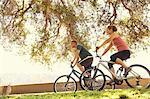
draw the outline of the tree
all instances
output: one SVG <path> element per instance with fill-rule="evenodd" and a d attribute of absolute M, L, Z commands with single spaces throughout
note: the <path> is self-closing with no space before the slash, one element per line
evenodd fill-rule
<path fill-rule="evenodd" d="M 119 28 L 119 33 L 125 37 L 129 44 L 131 48 L 147 48 L 146 46 L 150 44 L 146 39 L 150 36 L 150 29 L 149 25 L 150 25 L 149 19 L 150 19 L 149 15 L 150 11 L 150 0 L 0 0 L 0 29 L 1 39 L 7 40 L 11 43 L 13 43 L 30 48 L 30 54 L 33 59 L 40 61 L 44 63 L 52 62 L 54 56 L 57 59 L 66 59 L 69 51 L 69 42 L 74 39 L 81 43 L 88 48 L 90 48 L 90 44 L 92 41 L 91 35 L 97 33 L 95 34 L 101 35 L 106 27 L 106 26 L 111 25 L 115 25 Z M 31 27 L 33 29 L 27 29 Z"/>

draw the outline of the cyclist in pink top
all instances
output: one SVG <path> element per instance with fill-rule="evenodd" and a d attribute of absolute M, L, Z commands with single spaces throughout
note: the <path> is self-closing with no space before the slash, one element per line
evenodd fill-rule
<path fill-rule="evenodd" d="M 122 61 L 127 59 L 130 58 L 130 51 L 128 46 L 122 38 L 116 33 L 115 33 L 117 30 L 118 29 L 114 26 L 108 26 L 105 32 L 107 33 L 108 36 L 109 34 L 109 38 L 100 45 L 102 46 L 96 47 L 96 51 L 100 48 L 107 44 L 108 42 L 109 44 L 109 45 L 105 50 L 102 55 L 102 56 L 106 54 L 111 48 L 113 46 L 115 46 L 118 51 L 118 52 L 110 56 L 111 61 L 116 62 L 114 63 L 119 64 L 125 68 L 126 72 L 131 69 L 127 67 L 127 65 Z M 113 66 L 113 64 L 109 63 L 108 65 L 110 69 L 114 74 L 115 72 Z M 115 78 L 113 75 L 111 76 L 114 78 Z"/>

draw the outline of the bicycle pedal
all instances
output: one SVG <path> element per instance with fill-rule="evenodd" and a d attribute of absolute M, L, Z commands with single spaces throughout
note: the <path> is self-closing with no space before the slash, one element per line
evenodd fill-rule
<path fill-rule="evenodd" d="M 83 77 L 83 80 L 89 80 L 91 78 L 87 77 Z"/>
<path fill-rule="evenodd" d="M 93 90 L 93 87 L 91 86 L 87 88 L 90 90 Z"/>
<path fill-rule="evenodd" d="M 115 82 L 113 81 L 111 82 L 106 83 L 106 85 L 110 85 L 110 86 L 115 84 Z"/>

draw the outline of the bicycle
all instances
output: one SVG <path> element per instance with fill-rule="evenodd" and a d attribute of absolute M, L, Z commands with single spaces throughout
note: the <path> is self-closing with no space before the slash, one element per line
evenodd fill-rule
<path fill-rule="evenodd" d="M 54 92 L 58 92 L 71 91 L 76 92 L 77 90 L 77 83 L 75 79 L 70 75 L 74 74 L 77 78 L 80 78 L 79 74 L 80 76 L 81 74 L 81 73 L 75 70 L 73 65 L 71 63 L 70 67 L 71 65 L 72 70 L 70 74 L 68 75 L 63 75 L 59 77 L 55 80 L 53 88 L 54 90 Z"/>
<path fill-rule="evenodd" d="M 131 70 L 125 73 L 125 69 L 121 66 L 116 72 L 117 73 L 113 73 L 104 63 L 111 63 L 116 64 L 115 62 L 102 60 L 100 56 L 99 56 L 96 51 L 96 57 L 100 59 L 99 60 L 98 65 L 91 68 L 92 69 L 85 70 L 82 74 L 80 78 L 81 84 L 81 86 L 85 89 L 89 89 L 89 86 L 93 88 L 92 90 L 101 90 L 105 87 L 102 87 L 107 84 L 108 79 L 112 81 L 112 84 L 110 85 L 112 89 L 115 89 L 115 85 L 121 85 L 123 83 L 124 79 L 125 81 L 129 87 L 133 88 L 137 87 L 148 88 L 150 87 L 150 72 L 145 66 L 138 64 L 136 64 L 129 66 L 131 69 Z M 99 71 L 101 71 L 99 68 L 100 65 L 104 67 L 109 72 L 113 75 L 114 75 L 115 79 L 113 79 L 109 76 L 107 75 L 103 75 L 99 74 Z M 88 85 L 85 84 L 83 79 L 85 76 L 87 72 L 88 72 L 91 71 L 91 77 L 89 78 L 91 82 L 89 83 L 91 84 Z M 101 76 L 106 76 L 103 78 L 105 78 L 106 79 L 102 79 L 103 77 L 99 77 Z M 101 83 L 101 82 L 105 82 L 106 83 Z M 94 80 L 91 80 L 92 79 Z M 105 85 L 102 85 L 103 84 Z"/>
<path fill-rule="evenodd" d="M 67 91 L 76 92 L 77 90 L 77 81 L 70 75 L 74 74 L 79 80 L 80 86 L 84 91 L 84 89 L 81 85 L 81 83 L 80 78 L 81 80 L 80 76 L 81 78 L 81 73 L 74 69 L 75 65 L 74 67 L 71 63 L 70 67 L 72 68 L 71 74 L 70 72 L 68 75 L 63 75 L 57 78 L 55 81 L 53 86 L 54 92 L 63 92 Z M 87 57 L 84 59 L 78 62 L 79 63 L 83 62 L 84 61 L 89 58 L 91 58 L 91 56 Z M 102 75 L 104 75 L 102 71 L 101 74 Z"/>

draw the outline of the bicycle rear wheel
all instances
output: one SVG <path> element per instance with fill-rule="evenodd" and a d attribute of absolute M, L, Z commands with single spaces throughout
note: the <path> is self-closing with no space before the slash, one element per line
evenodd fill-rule
<path fill-rule="evenodd" d="M 105 83 L 106 79 L 105 81 L 105 76 L 103 72 L 100 70 L 96 68 L 90 68 L 92 69 L 88 69 L 84 71 L 81 75 L 80 80 L 80 85 L 82 89 L 87 90 L 102 90 L 104 87 Z M 89 75 L 90 72 L 90 77 Z"/>
<path fill-rule="evenodd" d="M 126 82 L 129 87 L 133 88 L 140 87 L 145 88 L 149 88 L 150 86 L 150 72 L 146 67 L 139 64 L 137 64 L 129 66 L 131 67 L 131 71 L 128 72 L 127 75 L 124 76 L 128 79 L 125 79 Z"/>
<path fill-rule="evenodd" d="M 73 77 L 67 75 L 63 75 L 59 77 L 58 77 L 54 83 L 53 89 L 54 87 L 54 92 L 68 92 L 66 91 L 76 92 L 77 88 L 77 83 Z"/>

